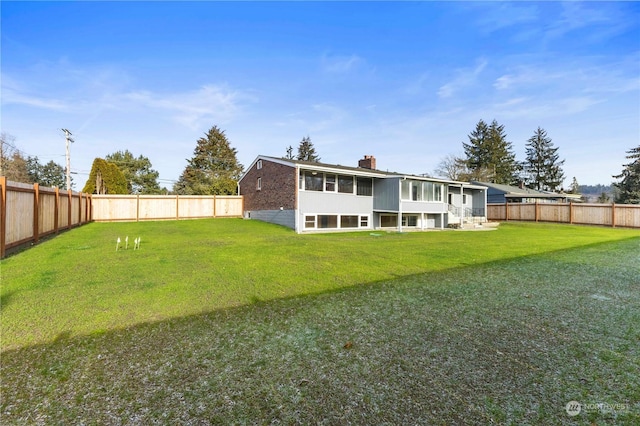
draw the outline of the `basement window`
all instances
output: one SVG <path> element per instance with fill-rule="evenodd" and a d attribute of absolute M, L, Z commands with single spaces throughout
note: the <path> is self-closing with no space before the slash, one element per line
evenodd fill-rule
<path fill-rule="evenodd" d="M 338 216 L 336 215 L 319 215 L 317 216 L 318 222 L 318 228 L 337 228 L 338 226 Z"/>
<path fill-rule="evenodd" d="M 357 228 L 358 226 L 358 219 L 359 219 L 357 215 L 342 215 L 340 218 L 340 227 L 343 228 Z"/>
<path fill-rule="evenodd" d="M 316 216 L 312 215 L 306 215 L 305 218 L 305 228 L 315 228 L 316 226 Z"/>

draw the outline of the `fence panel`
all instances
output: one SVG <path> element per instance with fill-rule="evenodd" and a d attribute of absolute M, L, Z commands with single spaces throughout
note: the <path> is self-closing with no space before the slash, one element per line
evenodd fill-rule
<path fill-rule="evenodd" d="M 640 228 L 640 205 L 612 204 L 588 204 L 566 203 L 501 203 L 499 204 L 488 204 L 487 209 L 487 220 L 500 221 L 508 220 L 553 222 L 558 223 L 570 223 L 591 225 Z"/>
<path fill-rule="evenodd" d="M 93 221 L 137 220 L 137 198 L 126 195 L 92 195 L 92 201 Z"/>
<path fill-rule="evenodd" d="M 211 196 L 179 196 L 178 203 L 179 216 L 183 218 L 201 218 L 217 216 L 215 209 L 215 197 Z"/>
<path fill-rule="evenodd" d="M 164 196 L 140 196 L 138 203 L 138 220 L 156 220 L 177 219 L 179 208 L 175 196 L 168 197 Z"/>
<path fill-rule="evenodd" d="M 621 205 L 615 204 L 615 222 L 616 226 L 625 227 L 640 228 L 640 205 Z"/>
<path fill-rule="evenodd" d="M 567 203 L 537 203 L 538 212 L 537 219 L 539 221 L 563 223 L 571 223 L 571 210 L 572 206 Z"/>
<path fill-rule="evenodd" d="M 586 205 L 574 206 L 573 223 L 582 224 L 595 224 L 599 225 L 612 226 L 612 211 L 613 205 L 609 204 L 603 205 L 590 204 Z"/>
<path fill-rule="evenodd" d="M 518 203 L 507 203 L 508 215 L 508 220 L 533 221 L 535 221 L 536 217 L 536 204 Z"/>
<path fill-rule="evenodd" d="M 215 202 L 215 208 L 216 216 L 221 217 L 241 217 L 243 214 L 243 202 L 242 198 L 238 201 L 238 197 L 234 197 L 230 196 L 226 197 L 216 197 Z"/>
<path fill-rule="evenodd" d="M 91 220 L 90 209 L 90 195 L 63 191 L 56 188 L 41 187 L 37 184 L 28 184 L 8 181 L 5 176 L 0 176 L 0 259 L 6 255 L 6 250 L 26 244 L 39 242 L 40 237 L 57 232 L 61 229 L 67 229 L 74 225 L 80 225 Z"/>
<path fill-rule="evenodd" d="M 487 219 L 490 220 L 497 221 L 502 220 L 506 220 L 506 207 L 504 203 L 502 204 L 487 204 Z"/>
<path fill-rule="evenodd" d="M 92 195 L 92 216 L 94 221 L 142 221 L 146 220 L 187 219 L 221 217 L 242 217 L 243 201 L 243 196 L 205 196 L 161 195 L 105 195 Z"/>
<path fill-rule="evenodd" d="M 57 200 L 55 191 L 48 191 L 41 188 L 39 192 L 40 197 L 39 206 L 39 213 L 38 217 L 39 223 L 38 229 L 41 235 L 49 234 L 55 232 L 57 228 L 56 206 Z M 54 214 L 49 214 L 49 212 L 54 212 Z"/>
<path fill-rule="evenodd" d="M 12 186 L 7 188 L 6 216 L 6 224 L 5 228 L 6 238 L 6 245 L 18 244 L 28 240 L 33 237 L 34 215 L 34 193 L 32 185 L 12 183 Z"/>

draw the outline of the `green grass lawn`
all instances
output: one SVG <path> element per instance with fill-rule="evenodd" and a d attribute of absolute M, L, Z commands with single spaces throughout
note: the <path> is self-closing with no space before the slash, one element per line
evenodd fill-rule
<path fill-rule="evenodd" d="M 631 424 L 640 420 L 640 232 L 632 230 L 537 224 L 502 224 L 498 230 L 485 232 L 367 233 L 297 235 L 283 228 L 254 221 L 220 219 L 175 222 L 88 224 L 2 261 L 1 422 L 9 424 L 198 424 L 241 423 L 536 424 Z M 141 250 L 115 250 L 116 237 L 142 238 Z M 565 404 L 573 400 L 581 402 L 585 408 L 574 418 L 565 413 Z"/>

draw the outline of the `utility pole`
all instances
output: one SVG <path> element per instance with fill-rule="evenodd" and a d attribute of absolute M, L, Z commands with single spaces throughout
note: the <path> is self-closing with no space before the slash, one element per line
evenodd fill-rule
<path fill-rule="evenodd" d="M 72 143 L 75 141 L 71 137 L 72 135 L 70 131 L 66 129 L 61 129 L 65 133 L 66 139 L 66 190 L 69 191 L 71 190 L 70 164 L 70 143 Z"/>

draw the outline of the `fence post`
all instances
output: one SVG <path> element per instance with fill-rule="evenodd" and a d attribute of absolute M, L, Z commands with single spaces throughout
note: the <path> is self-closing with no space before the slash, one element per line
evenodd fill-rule
<path fill-rule="evenodd" d="M 508 203 L 505 199 L 505 221 L 508 221 L 509 219 L 509 214 Z"/>
<path fill-rule="evenodd" d="M 138 194 L 136 194 L 136 222 L 139 222 L 140 212 L 139 213 L 140 207 L 140 195 Z"/>
<path fill-rule="evenodd" d="M 67 212 L 68 222 L 67 229 L 71 229 L 72 227 L 72 194 L 70 189 L 67 189 L 67 201 L 68 207 Z"/>
<path fill-rule="evenodd" d="M 0 258 L 5 258 L 6 238 L 6 211 L 7 207 L 6 198 L 6 190 L 7 180 L 6 176 L 0 176 Z"/>
<path fill-rule="evenodd" d="M 38 182 L 33 184 L 34 197 L 33 206 L 34 210 L 33 229 L 33 240 L 34 244 L 37 244 L 39 240 L 39 215 L 40 217 L 39 210 L 39 186 Z"/>
<path fill-rule="evenodd" d="M 615 211 L 615 203 L 612 203 L 611 206 L 611 210 L 612 210 L 611 214 L 612 220 L 612 227 L 614 227 L 616 226 L 615 222 L 616 218 Z"/>
<path fill-rule="evenodd" d="M 569 202 L 569 208 L 570 224 L 573 224 L 574 220 L 574 213 L 573 202 L 571 199 Z"/>
<path fill-rule="evenodd" d="M 216 197 L 214 193 L 213 198 L 213 218 L 216 218 Z"/>
<path fill-rule="evenodd" d="M 536 197 L 535 202 L 535 222 L 538 222 L 539 220 L 539 201 Z"/>
<path fill-rule="evenodd" d="M 55 234 L 59 234 L 59 204 L 60 200 L 59 195 L 59 189 L 57 186 L 55 189 L 55 194 L 54 215 L 54 230 Z"/>

